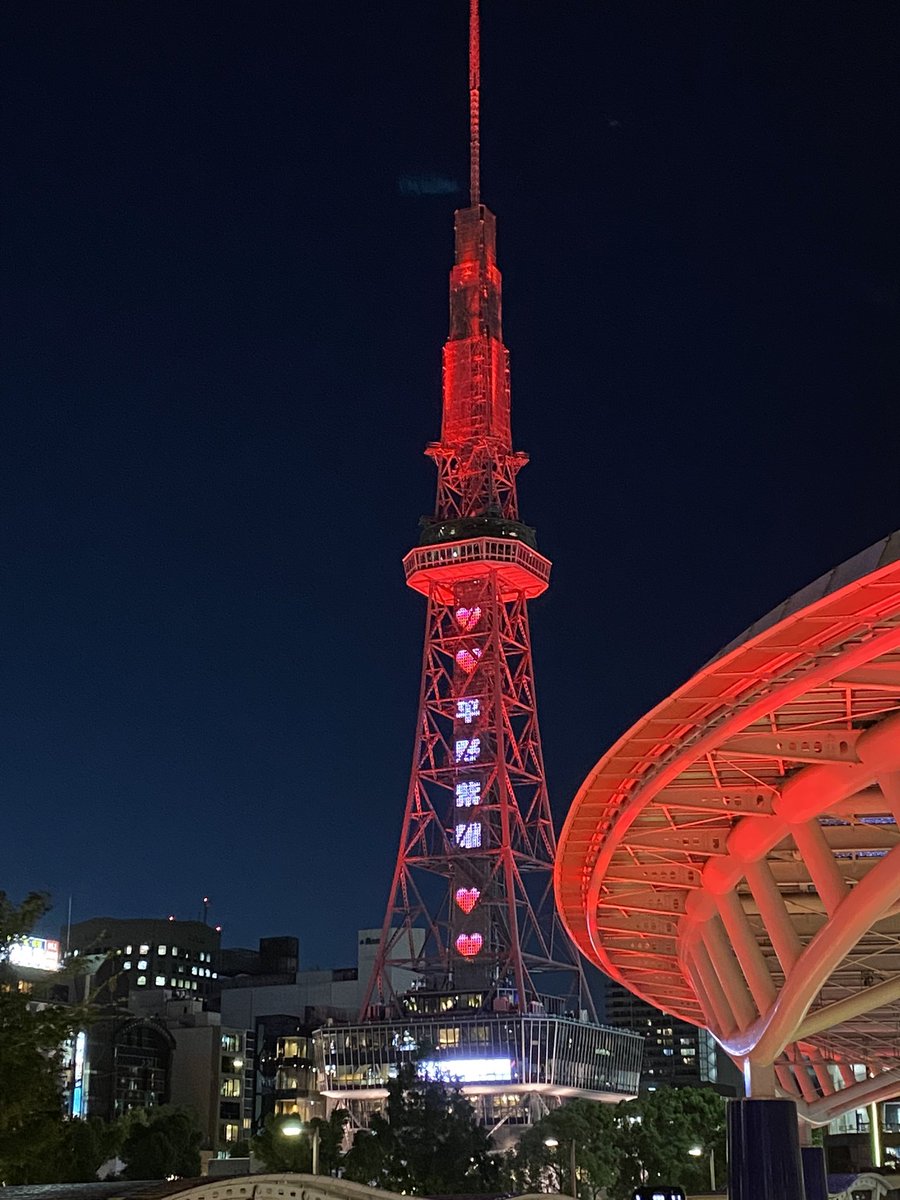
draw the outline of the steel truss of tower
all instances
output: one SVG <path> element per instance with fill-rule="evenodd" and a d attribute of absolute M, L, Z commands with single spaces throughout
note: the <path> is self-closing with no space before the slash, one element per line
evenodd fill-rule
<path fill-rule="evenodd" d="M 464 991 L 486 1010 L 541 1011 L 550 1003 L 557 1012 L 594 1012 L 577 954 L 556 915 L 551 884 L 555 847 L 538 723 L 527 602 L 547 589 L 551 564 L 536 549 L 534 531 L 520 521 L 515 478 L 528 457 L 511 446 L 508 352 L 502 338 L 500 273 L 497 266 L 495 217 L 478 199 L 477 156 L 478 7 L 472 1 L 472 194 L 470 206 L 455 214 L 455 260 L 450 279 L 450 330 L 443 354 L 443 402 L 441 439 L 427 448 L 439 471 L 435 515 L 423 520 L 420 543 L 404 560 L 408 585 L 428 598 L 416 740 L 400 845 L 376 966 L 362 1016 L 401 1011 L 392 980 L 398 971 L 430 992 Z"/>
<path fill-rule="evenodd" d="M 555 841 L 547 794 L 536 711 L 526 595 L 521 589 L 512 593 L 504 586 L 503 571 L 474 558 L 465 579 L 430 586 L 415 753 L 397 863 L 376 972 L 381 1001 L 392 1007 L 391 969 L 413 970 L 429 990 L 482 990 L 487 1005 L 501 992 L 517 1010 L 539 1003 L 542 991 L 559 992 L 560 977 L 568 975 L 568 998 L 575 1007 L 586 1007 L 581 971 L 556 920 L 550 888 Z M 542 990 L 542 976 L 552 985 Z"/>

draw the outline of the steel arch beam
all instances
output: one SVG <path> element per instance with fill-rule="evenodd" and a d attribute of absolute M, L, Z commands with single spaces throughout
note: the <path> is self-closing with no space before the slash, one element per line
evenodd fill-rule
<path fill-rule="evenodd" d="M 709 1028 L 730 1053 L 772 1076 L 809 1111 L 829 1097 L 829 1112 L 854 1105 L 861 1091 L 850 1064 L 862 1064 L 878 1079 L 900 1062 L 900 1045 L 882 1032 L 900 1023 L 900 538 L 898 532 L 786 602 L 639 722 L 600 760 L 578 793 L 562 833 L 555 874 L 558 903 L 569 932 L 587 957 L 652 1004 Z M 654 970 L 646 970 L 641 949 L 649 953 L 653 942 Z"/>

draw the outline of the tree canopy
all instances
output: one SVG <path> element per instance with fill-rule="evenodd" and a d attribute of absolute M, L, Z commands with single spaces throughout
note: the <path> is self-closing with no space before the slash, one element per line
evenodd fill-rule
<path fill-rule="evenodd" d="M 193 1110 L 172 1106 L 164 1106 L 151 1110 L 135 1110 L 126 1117 L 127 1131 L 121 1145 L 120 1156 L 126 1164 L 125 1177 L 134 1180 L 164 1179 L 169 1176 L 194 1177 L 200 1174 L 200 1157 L 199 1152 L 202 1136 Z"/>
<path fill-rule="evenodd" d="M 319 1138 L 319 1172 L 326 1175 L 337 1169 L 340 1162 L 344 1133 L 349 1117 L 345 1109 L 335 1109 L 327 1120 L 315 1117 L 305 1124 L 299 1136 L 286 1136 L 284 1132 L 285 1123 L 297 1118 L 283 1117 L 270 1117 L 261 1133 L 252 1138 L 250 1144 L 253 1155 L 261 1161 L 269 1171 L 292 1171 L 302 1173 L 310 1173 L 312 1169 L 312 1133 L 317 1130 Z"/>
<path fill-rule="evenodd" d="M 80 1011 L 66 1006 L 32 1003 L 38 997 L 20 990 L 18 977 L 9 965 L 10 949 L 20 937 L 29 933 L 50 907 L 47 896 L 33 892 L 19 905 L 15 905 L 4 892 L 0 892 L 0 1183 L 11 1184 L 51 1181 L 44 1178 L 54 1167 L 63 1130 L 63 1114 L 59 1079 L 63 1046 L 80 1019 Z"/>
<path fill-rule="evenodd" d="M 574 1139 L 579 1200 L 628 1200 L 636 1187 L 657 1182 L 684 1186 L 688 1192 L 708 1191 L 710 1150 L 725 1173 L 725 1102 L 718 1094 L 706 1089 L 664 1089 L 615 1106 L 577 1099 L 551 1112 L 525 1132 L 506 1162 L 506 1181 L 511 1190 L 536 1192 L 553 1189 L 572 1196 L 570 1147 Z M 547 1147 L 546 1139 L 558 1143 Z"/>
<path fill-rule="evenodd" d="M 373 1116 L 369 1132 L 358 1133 L 344 1161 L 345 1175 L 349 1179 L 394 1191 L 415 1195 L 461 1194 L 496 1190 L 499 1180 L 499 1164 L 490 1154 L 491 1144 L 489 1133 L 479 1124 L 474 1108 L 457 1087 L 440 1081 L 418 1078 L 414 1066 L 405 1066 L 389 1084 L 386 1114 Z"/>

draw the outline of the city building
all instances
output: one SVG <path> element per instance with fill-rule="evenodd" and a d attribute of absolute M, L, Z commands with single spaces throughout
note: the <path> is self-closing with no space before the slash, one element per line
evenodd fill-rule
<path fill-rule="evenodd" d="M 270 942 L 285 943 L 296 939 L 261 939 L 258 958 L 249 957 L 258 952 L 243 950 L 232 961 L 229 950 L 224 953 L 230 968 L 240 963 L 245 969 L 220 979 L 219 1005 L 225 1021 L 231 1025 L 252 1029 L 260 1017 L 283 1015 L 305 1023 L 321 1023 L 330 1018 L 344 1021 L 356 1018 L 364 999 L 367 982 L 371 976 L 381 936 L 381 929 L 364 929 L 357 933 L 357 964 L 335 968 L 297 969 L 297 954 L 286 956 L 279 950 L 274 957 L 263 954 L 263 946 Z M 398 987 L 407 987 L 415 977 L 409 972 L 394 971 L 392 977 Z M 276 963 L 292 969 L 276 971 L 269 969 Z"/>
<path fill-rule="evenodd" d="M 257 1018 L 256 1025 L 257 1062 L 254 1089 L 253 1128 L 260 1130 L 269 1117 L 296 1116 L 304 1121 L 326 1115 L 325 1100 L 319 1091 L 317 1071 L 314 1058 L 313 1034 L 320 1022 L 304 1023 L 291 1015 L 271 1014 Z"/>
<path fill-rule="evenodd" d="M 228 986 L 226 981 L 238 978 L 252 977 L 259 983 L 290 983 L 294 981 L 299 970 L 299 940 L 295 937 L 267 937 L 260 939 L 258 949 L 240 948 L 221 948 L 219 959 L 219 975 L 222 986 Z"/>
<path fill-rule="evenodd" d="M 128 1003 L 133 994 L 152 990 L 204 999 L 210 996 L 217 988 L 220 935 L 216 929 L 202 922 L 152 918 L 127 919 L 98 917 L 73 924 L 67 931 L 68 945 L 73 955 L 92 959 L 91 969 L 84 976 L 92 999 L 104 1003 Z"/>
<path fill-rule="evenodd" d="M 68 997 L 72 1002 L 89 1000 L 102 1015 L 77 1034 L 67 1051 L 67 1108 L 73 1116 L 97 1116 L 111 1121 L 134 1109 L 150 1109 L 169 1102 L 190 1107 L 196 1113 L 206 1151 L 221 1155 L 251 1134 L 255 1069 L 253 1028 L 224 1024 L 220 1012 L 209 1011 L 219 989 L 220 933 L 203 922 L 153 918 L 124 919 L 100 917 L 73 924 L 66 932 L 74 962 L 82 968 L 73 976 Z M 276 947 L 265 965 L 282 966 Z"/>
<path fill-rule="evenodd" d="M 373 967 L 354 1025 L 329 1024 L 315 1034 L 316 1064 L 328 1103 L 346 1105 L 359 1126 L 385 1101 L 387 1083 L 405 1062 L 435 1076 L 460 1080 L 491 1130 L 514 1131 L 570 1096 L 615 1101 L 637 1093 L 642 1038 L 598 1025 L 577 952 L 560 924 L 551 897 L 555 836 L 546 783 L 535 696 L 528 605 L 549 586 L 550 562 L 537 549 L 535 531 L 519 518 L 516 477 L 528 458 L 512 443 L 508 353 L 503 341 L 495 217 L 480 198 L 478 4 L 471 0 L 469 36 L 470 202 L 455 215 L 455 262 L 450 274 L 450 328 L 444 348 L 441 438 L 427 447 L 439 475 L 434 515 L 422 520 L 419 544 L 403 559 L 407 585 L 427 598 L 425 646 L 414 752 L 399 851 Z"/>
<path fill-rule="evenodd" d="M 175 1041 L 162 1018 L 152 1015 L 138 1015 L 110 1010 L 106 1015 L 89 1023 L 74 1039 L 66 1063 L 66 1108 L 73 1117 L 97 1117 L 112 1122 L 135 1109 L 151 1109 L 170 1102 Z"/>
<path fill-rule="evenodd" d="M 269 1115 L 297 1115 L 304 1119 L 326 1115 L 326 1102 L 319 1090 L 320 1072 L 314 1057 L 314 1030 L 327 1023 L 354 1021 L 363 1002 L 366 981 L 370 978 L 382 932 L 376 928 L 358 931 L 356 965 L 333 968 L 298 969 L 297 939 L 260 939 L 260 950 L 223 950 L 218 1003 L 224 1025 L 252 1030 L 256 1048 L 251 1129 L 260 1131 Z M 412 974 L 392 973 L 398 987 L 407 987 L 413 980 Z"/>
<path fill-rule="evenodd" d="M 171 1103 L 193 1108 L 204 1135 L 204 1146 L 216 1154 L 228 1154 L 238 1142 L 247 1140 L 252 1133 L 255 1069 L 255 1037 L 252 1031 L 222 1025 L 221 1014 L 204 1010 L 199 1000 L 169 1000 L 166 1009 L 165 1025 L 174 1042 L 174 1050 L 169 1098 Z"/>
<path fill-rule="evenodd" d="M 605 986 L 605 1022 L 614 1028 L 632 1030 L 644 1036 L 643 1064 L 641 1074 L 641 1091 L 653 1091 L 661 1087 L 710 1086 L 725 1096 L 738 1096 L 743 1094 L 742 1078 L 738 1069 L 717 1044 L 709 1031 L 666 1013 L 643 1000 L 615 981 L 607 980 Z"/>

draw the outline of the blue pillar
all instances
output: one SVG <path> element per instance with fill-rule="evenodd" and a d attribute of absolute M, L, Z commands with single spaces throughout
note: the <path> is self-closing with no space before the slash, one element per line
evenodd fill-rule
<path fill-rule="evenodd" d="M 805 1200 L 798 1131 L 796 1106 L 793 1101 L 778 1099 L 747 1099 L 730 1101 L 728 1107 L 729 1200 Z"/>
<path fill-rule="evenodd" d="M 806 1200 L 828 1200 L 825 1155 L 824 1148 L 817 1146 L 802 1146 L 801 1151 L 803 1176 L 806 1196 Z"/>

